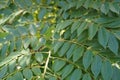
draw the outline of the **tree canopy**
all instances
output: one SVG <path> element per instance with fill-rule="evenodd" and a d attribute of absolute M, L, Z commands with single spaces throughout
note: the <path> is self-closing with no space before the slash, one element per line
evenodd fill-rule
<path fill-rule="evenodd" d="M 120 43 L 120 0 L 1 0 L 0 3 L 0 80 L 25 80 L 23 79 L 30 80 L 120 80 L 120 47 L 119 49 Z"/>

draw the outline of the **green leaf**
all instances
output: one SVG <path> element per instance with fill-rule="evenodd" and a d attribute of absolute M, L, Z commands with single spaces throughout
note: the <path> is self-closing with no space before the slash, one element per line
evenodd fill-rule
<path fill-rule="evenodd" d="M 55 62 L 53 64 L 52 69 L 56 72 L 63 68 L 66 63 L 65 61 L 59 60 L 55 60 Z"/>
<path fill-rule="evenodd" d="M 0 78 L 2 79 L 5 75 L 6 74 L 8 69 L 7 65 L 3 66 L 0 70 Z"/>
<path fill-rule="evenodd" d="M 114 28 L 112 29 L 116 28 L 120 28 L 120 23 L 119 19 L 117 20 L 116 18 L 116 20 L 106 25 L 107 28 Z"/>
<path fill-rule="evenodd" d="M 100 8 L 101 11 L 105 14 L 107 14 L 109 11 L 109 4 L 106 2 L 102 4 Z"/>
<path fill-rule="evenodd" d="M 89 6 L 90 8 L 92 1 L 93 0 L 86 0 L 84 4 L 84 6 L 87 10 Z"/>
<path fill-rule="evenodd" d="M 76 45 L 74 44 L 72 44 L 66 54 L 68 60 L 69 59 L 70 59 L 73 53 L 74 48 L 75 50 Z"/>
<path fill-rule="evenodd" d="M 88 29 L 88 39 L 90 40 L 94 39 L 93 38 L 96 34 L 98 30 L 98 26 L 95 24 L 91 24 Z"/>
<path fill-rule="evenodd" d="M 46 8 L 41 8 L 41 10 L 40 10 L 38 15 L 38 19 L 44 19 L 42 18 L 46 15 L 47 11 Z"/>
<path fill-rule="evenodd" d="M 87 26 L 86 27 L 87 23 L 87 22 L 84 21 L 79 27 L 77 30 L 77 34 L 78 36 L 85 30 Z"/>
<path fill-rule="evenodd" d="M 15 75 L 13 75 L 14 80 L 24 80 L 23 76 L 21 72 L 16 72 Z"/>
<path fill-rule="evenodd" d="M 97 55 L 96 55 L 93 60 L 92 64 L 91 65 L 91 70 L 95 77 L 96 79 L 99 74 L 101 70 L 102 65 L 102 61 L 101 57 L 100 57 Z"/>
<path fill-rule="evenodd" d="M 52 78 L 49 78 L 49 80 L 58 80 L 54 77 L 50 77 Z"/>
<path fill-rule="evenodd" d="M 27 28 L 22 26 L 18 26 L 17 28 L 20 34 L 23 36 L 28 34 L 28 32 Z"/>
<path fill-rule="evenodd" d="M 0 53 L 2 57 L 5 57 L 6 56 L 7 48 L 8 50 L 8 45 L 6 44 L 5 43 L 2 47 L 1 52 Z"/>
<path fill-rule="evenodd" d="M 79 69 L 75 69 L 71 76 L 70 80 L 75 80 L 73 79 L 77 80 L 81 80 L 80 79 L 82 76 L 82 71 Z"/>
<path fill-rule="evenodd" d="M 82 80 L 92 80 L 89 74 L 84 74 Z"/>
<path fill-rule="evenodd" d="M 118 54 L 119 43 L 118 42 L 114 35 L 111 34 L 109 38 L 108 44 L 108 48 L 116 55 Z"/>
<path fill-rule="evenodd" d="M 22 40 L 20 39 L 19 38 L 16 42 L 16 49 L 19 50 L 22 48 Z"/>
<path fill-rule="evenodd" d="M 15 42 L 13 40 L 10 44 L 9 49 L 10 53 L 14 51 L 15 46 Z"/>
<path fill-rule="evenodd" d="M 115 32 L 114 34 L 116 37 L 117 38 L 120 40 L 120 32 L 118 31 L 119 32 Z"/>
<path fill-rule="evenodd" d="M 29 38 L 25 38 L 24 41 L 24 48 L 27 49 L 31 42 L 31 39 Z"/>
<path fill-rule="evenodd" d="M 41 53 L 35 53 L 35 59 L 39 62 L 41 63 L 43 60 L 43 54 Z"/>
<path fill-rule="evenodd" d="M 98 32 L 98 40 L 101 45 L 105 48 L 106 48 L 109 38 L 109 34 L 107 30 L 105 28 L 101 28 Z"/>
<path fill-rule="evenodd" d="M 55 43 L 54 49 L 54 53 L 56 53 L 61 46 L 62 46 L 64 42 L 58 41 Z"/>
<path fill-rule="evenodd" d="M 10 73 L 14 71 L 16 67 L 16 60 L 11 60 L 13 61 L 10 61 L 8 66 L 9 70 Z"/>
<path fill-rule="evenodd" d="M 104 61 L 102 65 L 101 73 L 104 80 L 111 80 L 113 71 L 111 64 L 109 61 Z"/>
<path fill-rule="evenodd" d="M 62 30 L 66 28 L 67 27 L 72 24 L 72 21 L 71 20 L 68 20 L 64 21 L 60 23 L 59 22 L 56 26 L 56 31 Z"/>
<path fill-rule="evenodd" d="M 88 68 L 93 60 L 93 53 L 91 51 L 87 51 L 84 53 L 83 60 L 83 65 L 85 69 L 89 69 Z"/>
<path fill-rule="evenodd" d="M 119 8 L 119 4 L 117 3 L 110 3 L 110 10 L 118 14 L 119 14 L 119 10 L 120 12 Z"/>
<path fill-rule="evenodd" d="M 15 79 L 11 76 L 9 76 L 9 78 L 8 76 L 6 80 L 11 80 Z"/>
<path fill-rule="evenodd" d="M 112 80 L 120 80 L 120 69 L 118 69 L 118 68 L 114 66 L 113 69 L 113 71 Z"/>
<path fill-rule="evenodd" d="M 62 79 L 66 78 L 72 71 L 74 67 L 72 67 L 74 66 L 70 64 L 65 67 L 64 68 L 62 71 Z"/>
<path fill-rule="evenodd" d="M 32 70 L 35 75 L 38 76 L 41 74 L 41 71 L 39 67 L 32 67 Z"/>
<path fill-rule="evenodd" d="M 29 28 L 31 35 L 35 35 L 37 31 L 36 27 L 34 27 L 36 26 L 32 24 L 32 26 L 31 24 Z"/>
<path fill-rule="evenodd" d="M 79 59 L 80 59 L 83 54 L 84 50 L 84 48 L 83 47 L 79 47 L 73 51 L 73 62 L 75 62 Z"/>
<path fill-rule="evenodd" d="M 58 53 L 58 54 L 61 58 L 67 51 L 70 47 L 71 44 L 69 42 L 65 42 Z"/>
<path fill-rule="evenodd" d="M 71 29 L 71 33 L 73 33 L 76 29 L 77 31 L 77 29 L 80 25 L 80 21 L 77 21 L 73 23 Z"/>
<path fill-rule="evenodd" d="M 23 74 L 26 79 L 31 80 L 33 76 L 33 74 L 31 70 L 27 68 L 23 70 Z"/>

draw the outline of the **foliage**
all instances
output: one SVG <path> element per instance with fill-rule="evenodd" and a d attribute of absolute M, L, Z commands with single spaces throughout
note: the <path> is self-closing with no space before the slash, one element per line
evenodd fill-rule
<path fill-rule="evenodd" d="M 120 47 L 119 49 L 120 43 L 120 0 L 1 0 L 0 3 L 0 80 L 21 80 L 25 79 L 30 80 L 120 80 Z"/>

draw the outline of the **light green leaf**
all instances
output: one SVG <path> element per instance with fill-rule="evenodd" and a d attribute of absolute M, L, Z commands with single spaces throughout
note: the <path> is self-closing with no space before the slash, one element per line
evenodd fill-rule
<path fill-rule="evenodd" d="M 55 62 L 53 64 L 52 69 L 56 72 L 63 68 L 66 63 L 65 61 L 59 60 L 55 60 Z"/>
<path fill-rule="evenodd" d="M 111 64 L 109 61 L 104 61 L 102 65 L 101 73 L 104 80 L 111 80 L 113 71 Z"/>
<path fill-rule="evenodd" d="M 82 80 L 92 80 L 89 74 L 84 74 Z"/>
<path fill-rule="evenodd" d="M 111 34 L 109 38 L 108 45 L 109 49 L 115 54 L 117 55 L 118 53 L 119 44 L 117 40 L 114 35 Z"/>
<path fill-rule="evenodd" d="M 32 67 L 32 70 L 35 75 L 38 76 L 41 74 L 41 71 L 39 67 Z"/>
<path fill-rule="evenodd" d="M 77 36 L 78 36 L 85 30 L 87 26 L 86 27 L 87 23 L 87 22 L 84 21 L 79 27 L 77 30 Z"/>
<path fill-rule="evenodd" d="M 102 61 L 101 57 L 100 57 L 97 55 L 96 55 L 93 60 L 92 64 L 91 65 L 91 70 L 95 77 L 96 79 L 99 74 L 101 70 L 102 65 Z"/>
<path fill-rule="evenodd" d="M 75 62 L 79 59 L 80 59 L 83 54 L 84 50 L 84 48 L 83 47 L 80 47 L 76 48 L 73 52 L 73 62 Z"/>
<path fill-rule="evenodd" d="M 43 54 L 41 53 L 35 53 L 35 59 L 39 62 L 41 63 L 43 60 Z"/>
<path fill-rule="evenodd" d="M 98 32 L 98 40 L 101 45 L 105 48 L 106 48 L 109 38 L 109 34 L 107 30 L 105 28 L 101 28 Z"/>
<path fill-rule="evenodd" d="M 92 1 L 93 0 L 86 0 L 84 4 L 84 6 L 87 10 L 89 6 L 90 8 Z"/>
<path fill-rule="evenodd" d="M 27 68 L 23 70 L 23 74 L 26 79 L 31 80 L 33 76 L 33 74 L 31 70 Z"/>
<path fill-rule="evenodd" d="M 95 24 L 91 24 L 88 29 L 88 39 L 91 40 L 92 40 L 92 39 L 96 34 L 98 30 L 98 26 Z"/>
<path fill-rule="evenodd" d="M 83 60 L 83 65 L 85 69 L 89 69 L 88 68 L 93 60 L 93 53 L 91 51 L 87 51 L 84 53 Z"/>
<path fill-rule="evenodd" d="M 14 80 L 24 80 L 23 76 L 21 72 L 16 72 L 13 76 Z"/>
<path fill-rule="evenodd" d="M 11 80 L 15 79 L 11 76 L 9 76 L 9 78 L 8 76 L 6 80 Z"/>
<path fill-rule="evenodd" d="M 74 66 L 70 64 L 68 65 L 67 66 L 63 68 L 62 73 L 62 79 L 66 78 L 72 71 L 74 67 L 72 67 Z"/>
<path fill-rule="evenodd" d="M 49 78 L 49 80 L 58 80 L 54 77 L 50 77 L 52 78 Z"/>
<path fill-rule="evenodd" d="M 65 42 L 58 53 L 58 54 L 61 58 L 67 51 L 70 47 L 71 44 L 69 42 Z"/>
<path fill-rule="evenodd" d="M 77 80 L 81 80 L 80 79 L 82 76 L 82 71 L 79 69 L 75 69 L 71 76 L 70 80 L 75 80 L 73 79 Z"/>

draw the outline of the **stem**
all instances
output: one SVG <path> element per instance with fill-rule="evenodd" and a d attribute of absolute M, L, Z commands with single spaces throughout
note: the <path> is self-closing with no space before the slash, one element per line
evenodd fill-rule
<path fill-rule="evenodd" d="M 43 77 L 45 77 L 46 72 L 48 65 L 51 54 L 51 52 L 50 50 L 47 58 L 47 59 L 44 70 Z"/>

